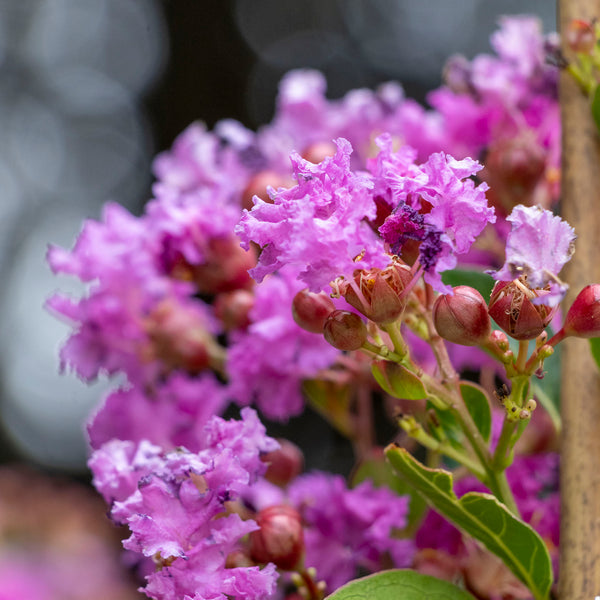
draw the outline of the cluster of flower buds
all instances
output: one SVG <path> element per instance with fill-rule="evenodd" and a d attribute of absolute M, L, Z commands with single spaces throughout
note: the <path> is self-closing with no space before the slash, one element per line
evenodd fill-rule
<path fill-rule="evenodd" d="M 505 336 L 500 332 L 491 330 L 490 315 L 498 326 L 512 338 L 520 341 L 533 340 L 543 334 L 547 338 L 544 332 L 556 312 L 557 307 L 549 307 L 540 303 L 535 303 L 535 299 L 542 298 L 547 291 L 542 289 L 531 289 L 527 284 L 526 279 L 522 278 L 509 282 L 498 282 L 493 289 L 488 307 L 484 299 L 478 291 L 468 286 L 456 286 L 451 294 L 437 296 L 433 309 L 433 316 L 436 329 L 440 336 L 451 342 L 467 346 L 485 346 L 489 343 L 503 350 L 508 350 L 508 343 Z M 590 284 L 580 292 L 568 311 L 562 328 L 549 342 L 552 346 L 568 336 L 587 338 L 600 337 L 600 284 Z M 504 342 L 499 338 L 503 336 Z"/>

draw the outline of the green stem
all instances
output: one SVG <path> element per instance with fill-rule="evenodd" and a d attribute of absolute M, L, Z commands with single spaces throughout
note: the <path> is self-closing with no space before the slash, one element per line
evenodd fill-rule
<path fill-rule="evenodd" d="M 400 425 L 407 434 L 425 447 L 435 452 L 441 453 L 461 464 L 471 471 L 479 480 L 486 480 L 486 473 L 481 469 L 480 465 L 465 453 L 465 452 L 453 447 L 449 443 L 440 441 L 426 433 L 422 426 L 412 417 L 405 417 L 400 420 Z"/>
<path fill-rule="evenodd" d="M 362 350 L 375 355 L 381 358 L 395 362 L 400 363 L 404 361 L 403 357 L 390 350 L 387 346 L 378 346 L 367 341 L 363 343 L 361 348 Z"/>
<path fill-rule="evenodd" d="M 515 365 L 517 372 L 522 373 L 524 372 L 527 361 L 527 357 L 529 345 L 529 340 L 520 340 L 519 343 L 519 349 L 517 359 Z"/>
<path fill-rule="evenodd" d="M 513 437 L 517 423 L 516 421 L 508 418 L 506 414 L 502 429 L 496 448 L 492 461 L 492 467 L 497 471 L 501 471 L 507 468 L 508 464 L 508 456 L 514 446 Z"/>
<path fill-rule="evenodd" d="M 404 358 L 408 351 L 397 322 L 381 326 L 383 327 L 381 328 L 388 333 L 392 342 L 394 349 L 395 353 Z"/>

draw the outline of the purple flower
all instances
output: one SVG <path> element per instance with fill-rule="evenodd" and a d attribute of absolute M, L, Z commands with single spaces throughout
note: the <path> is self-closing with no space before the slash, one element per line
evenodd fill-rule
<path fill-rule="evenodd" d="M 228 352 L 227 367 L 230 378 L 230 393 L 239 404 L 244 405 L 254 402 L 268 418 L 284 420 L 303 411 L 304 403 L 301 391 L 301 380 L 316 376 L 320 370 L 331 366 L 339 352 L 326 342 L 323 337 L 306 331 L 299 327 L 293 319 L 291 307 L 293 298 L 304 286 L 286 270 L 271 276 L 255 288 L 255 302 L 250 314 L 251 323 L 247 330 L 234 336 Z"/>
<path fill-rule="evenodd" d="M 451 288 L 441 282 L 441 272 L 456 267 L 457 255 L 466 254 L 477 237 L 488 223 L 495 222 L 494 209 L 488 206 L 485 194 L 487 184 L 476 185 L 469 178 L 482 168 L 479 163 L 471 159 L 456 160 L 442 153 L 430 155 L 428 160 L 417 168 L 408 170 L 398 169 L 390 162 L 391 167 L 382 174 L 391 189 L 393 199 L 397 204 L 393 212 L 379 229 L 384 240 L 390 244 L 393 250 L 409 239 L 420 241 L 420 260 L 425 272 L 425 281 L 442 293 L 449 293 Z M 382 153 L 389 154 L 390 148 L 388 143 L 382 146 Z"/>
<path fill-rule="evenodd" d="M 317 292 L 326 288 L 331 281 L 342 275 L 351 276 L 357 266 L 355 259 L 361 257 L 361 266 L 366 269 L 373 267 L 384 268 L 390 262 L 382 243 L 364 219 L 375 219 L 376 207 L 371 192 L 373 185 L 369 175 L 353 173 L 350 169 L 351 146 L 345 139 L 337 139 L 337 154 L 316 165 L 302 159 L 294 153 L 291 158 L 298 185 L 288 190 L 280 190 L 274 195 L 272 204 L 256 198 L 256 203 L 251 212 L 246 211 L 236 229 L 246 249 L 252 240 L 263 248 L 257 265 L 250 273 L 258 281 L 262 281 L 265 276 L 287 266 L 313 291 Z"/>
<path fill-rule="evenodd" d="M 253 520 L 244 521 L 236 514 L 228 514 L 226 503 L 237 498 L 265 472 L 266 464 L 260 460 L 260 454 L 274 450 L 279 444 L 265 435 L 265 430 L 252 409 L 243 409 L 241 421 L 226 421 L 215 416 L 208 422 L 199 438 L 200 451 L 194 453 L 182 448 L 167 453 L 143 440 L 138 444 L 128 441 L 112 440 L 96 451 L 90 461 L 95 485 L 111 505 L 111 516 L 117 523 L 129 526 L 132 535 L 123 543 L 126 549 L 154 558 L 159 568 L 157 572 L 149 575 L 145 594 L 157 600 L 177 600 L 182 597 L 197 598 L 225 598 L 230 595 L 251 600 L 270 597 L 275 588 L 276 574 L 272 565 L 261 570 L 256 567 L 230 569 L 226 567 L 226 557 L 238 547 L 239 539 L 258 527 Z"/>
<path fill-rule="evenodd" d="M 151 389 L 132 386 L 113 391 L 108 395 L 88 426 L 88 435 L 93 449 L 113 439 L 129 440 L 139 443 L 143 438 L 168 450 L 182 445 L 191 451 L 199 451 L 199 443 L 202 438 L 200 434 L 211 417 L 220 414 L 227 404 L 226 389 L 211 373 L 205 373 L 195 379 L 180 372 L 175 372 L 164 382 L 156 385 Z"/>
<path fill-rule="evenodd" d="M 305 526 L 306 565 L 316 567 L 317 578 L 325 580 L 329 591 L 334 590 L 356 576 L 357 568 L 375 571 L 381 568 L 384 555 L 389 554 L 395 567 L 407 567 L 411 563 L 413 551 L 412 541 L 395 537 L 394 532 L 405 528 L 408 509 L 408 498 L 398 496 L 387 488 L 375 488 L 367 481 L 352 489 L 347 488 L 343 477 L 318 472 L 298 477 L 288 488 L 289 502 L 301 512 Z"/>
<path fill-rule="evenodd" d="M 573 254 L 576 236 L 572 227 L 567 223 L 547 210 L 536 207 L 526 207 L 521 205 L 514 208 L 507 220 L 513 225 L 507 238 L 506 247 L 506 261 L 501 269 L 493 274 L 494 279 L 501 281 L 510 281 L 525 276 L 528 284 L 532 289 L 550 286 L 550 293 L 542 296 L 536 300 L 553 307 L 559 303 L 569 287 L 557 277 L 560 271 Z"/>

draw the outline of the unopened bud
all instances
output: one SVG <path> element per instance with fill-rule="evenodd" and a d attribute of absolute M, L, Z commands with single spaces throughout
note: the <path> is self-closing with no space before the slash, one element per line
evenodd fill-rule
<path fill-rule="evenodd" d="M 600 284 L 590 284 L 584 288 L 578 295 L 568 311 L 563 328 L 566 335 L 585 338 L 600 337 Z"/>
<path fill-rule="evenodd" d="M 159 359 L 168 370 L 182 368 L 188 371 L 196 373 L 209 366 L 216 344 L 206 327 L 205 319 L 191 307 L 182 305 L 175 301 L 166 299 L 159 303 L 148 316 L 145 321 L 145 329 L 152 343 L 152 347 L 148 350 L 146 358 L 150 360 Z"/>
<path fill-rule="evenodd" d="M 596 43 L 596 37 L 593 25 L 590 22 L 578 19 L 573 19 L 568 25 L 566 35 L 567 42 L 570 48 L 576 53 L 591 54 Z"/>
<path fill-rule="evenodd" d="M 242 194 L 241 203 L 241 207 L 248 210 L 252 209 L 254 205 L 253 197 L 257 196 L 262 200 L 266 202 L 272 202 L 267 190 L 270 187 L 276 190 L 280 187 L 289 187 L 295 184 L 290 178 L 270 170 L 265 170 L 254 175 L 248 182 Z"/>
<path fill-rule="evenodd" d="M 489 305 L 489 314 L 502 329 L 510 336 L 518 340 L 531 340 L 540 335 L 550 322 L 556 309 L 542 304 L 533 304 L 532 300 L 549 292 L 539 289 L 531 289 L 523 277 L 510 282 L 498 281 L 493 289 Z"/>
<path fill-rule="evenodd" d="M 223 324 L 225 331 L 244 330 L 249 326 L 250 322 L 249 313 L 254 304 L 254 295 L 250 292 L 246 290 L 236 290 L 229 293 L 219 294 L 216 298 L 213 306 L 215 315 Z"/>
<path fill-rule="evenodd" d="M 292 312 L 295 322 L 301 327 L 310 332 L 322 334 L 326 318 L 336 309 L 332 301 L 325 292 L 315 293 L 310 292 L 307 288 L 297 293 L 292 302 Z"/>
<path fill-rule="evenodd" d="M 337 152 L 337 148 L 333 142 L 318 142 L 311 144 L 302 152 L 302 158 L 316 164 L 322 162 L 325 158 L 334 156 Z"/>
<path fill-rule="evenodd" d="M 327 317 L 324 327 L 324 336 L 327 342 L 339 350 L 350 351 L 360 349 L 367 339 L 367 329 L 365 324 L 359 316 L 349 311 L 336 310 Z"/>
<path fill-rule="evenodd" d="M 345 298 L 348 303 L 375 323 L 380 324 L 385 324 L 393 322 L 401 316 L 406 304 L 404 290 L 412 280 L 413 276 L 409 267 L 396 256 L 391 265 L 382 270 L 377 268 L 355 271 L 352 282 L 341 280 L 334 282 L 333 286 L 337 293 Z"/>
<path fill-rule="evenodd" d="M 304 553 L 304 542 L 302 520 L 298 510 L 288 505 L 277 505 L 261 510 L 256 517 L 256 521 L 260 529 L 250 533 L 249 539 L 250 543 L 250 555 L 253 560 L 260 563 L 272 562 L 278 567 L 284 570 L 293 570 L 302 560 Z"/>
<path fill-rule="evenodd" d="M 505 333 L 499 330 L 493 330 L 490 335 L 490 339 L 491 343 L 495 344 L 503 353 L 509 350 L 510 345 L 507 337 Z"/>
<path fill-rule="evenodd" d="M 302 472 L 304 461 L 303 453 L 299 447 L 291 441 L 284 439 L 278 439 L 280 446 L 277 450 L 267 453 L 261 456 L 261 460 L 269 465 L 265 474 L 265 478 L 272 483 L 284 487 L 294 479 Z"/>
<path fill-rule="evenodd" d="M 458 286 L 453 289 L 453 295 L 439 295 L 433 307 L 433 315 L 435 327 L 439 335 L 450 342 L 467 346 L 473 346 L 483 344 L 487 341 L 491 331 L 491 322 L 488 314 L 486 302 L 478 291 L 468 286 Z"/>
<path fill-rule="evenodd" d="M 539 141 L 537 136 L 531 131 L 526 130 L 521 134 L 501 140 L 491 146 L 486 157 L 485 166 L 481 177 L 490 185 L 496 205 L 500 206 L 508 215 L 517 204 L 531 204 L 533 193 L 545 172 L 548 160 L 548 152 Z"/>
<path fill-rule="evenodd" d="M 532 398 L 528 400 L 524 408 L 530 412 L 533 412 L 537 407 L 537 402 Z"/>

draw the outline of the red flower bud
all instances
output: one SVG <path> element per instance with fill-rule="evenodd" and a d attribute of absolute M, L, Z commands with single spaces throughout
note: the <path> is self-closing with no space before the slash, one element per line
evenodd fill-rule
<path fill-rule="evenodd" d="M 541 304 L 533 304 L 532 299 L 542 296 L 548 292 L 542 289 L 531 289 L 523 277 L 510 282 L 498 281 L 493 289 L 489 305 L 489 314 L 499 326 L 510 336 L 518 340 L 530 340 L 535 338 L 547 327 L 555 313 L 557 307 L 551 307 Z"/>
<path fill-rule="evenodd" d="M 193 279 L 201 293 L 212 294 L 233 291 L 237 289 L 251 289 L 254 283 L 247 271 L 256 265 L 256 253 L 252 247 L 247 251 L 241 248 L 239 239 L 235 236 L 230 236 L 211 239 L 205 252 L 205 263 L 192 267 Z"/>
<path fill-rule="evenodd" d="M 304 461 L 304 457 L 302 451 L 297 445 L 290 441 L 285 439 L 277 439 L 281 447 L 276 450 L 265 454 L 261 456 L 261 460 L 269 465 L 264 478 L 272 483 L 284 487 L 294 479 L 302 472 Z"/>
<path fill-rule="evenodd" d="M 333 142 L 316 142 L 306 147 L 302 154 L 302 158 L 316 164 L 322 162 L 325 158 L 334 156 L 337 152 L 337 148 Z"/>
<path fill-rule="evenodd" d="M 301 517 L 297 510 L 288 505 L 275 505 L 262 510 L 258 513 L 256 521 L 261 530 L 251 532 L 249 537 L 250 543 L 250 557 L 258 563 L 266 563 L 271 562 L 281 569 L 292 570 L 301 563 L 304 553 L 304 543 L 302 521 Z"/>
<path fill-rule="evenodd" d="M 238 329 L 245 330 L 250 324 L 249 312 L 254 304 L 254 295 L 250 292 L 246 290 L 237 290 L 229 293 L 219 294 L 216 298 L 214 304 L 214 309 L 215 315 L 223 324 L 226 331 L 230 331 Z"/>
<path fill-rule="evenodd" d="M 530 204 L 534 193 L 546 170 L 548 159 L 548 153 L 532 132 L 528 131 L 515 137 L 498 141 L 489 149 L 481 176 L 490 186 L 494 203 L 508 215 L 517 204 Z"/>
<path fill-rule="evenodd" d="M 160 360 L 167 370 L 182 368 L 193 373 L 197 373 L 211 365 L 211 357 L 216 351 L 216 343 L 206 328 L 204 320 L 193 310 L 187 306 L 183 306 L 172 300 L 164 300 L 155 307 L 146 319 L 145 324 L 146 331 L 152 343 L 150 348 L 145 349 L 145 358 L 149 360 Z"/>
<path fill-rule="evenodd" d="M 566 336 L 573 336 L 585 338 L 600 337 L 600 284 L 590 284 L 584 288 L 578 295 L 568 311 L 563 328 Z"/>
<path fill-rule="evenodd" d="M 349 311 L 335 310 L 326 319 L 323 332 L 326 341 L 336 348 L 341 350 L 350 351 L 359 349 L 367 339 L 367 332 L 366 325 L 359 316 Z"/>
<path fill-rule="evenodd" d="M 280 174 L 274 171 L 266 170 L 256 174 L 249 180 L 247 185 L 242 193 L 241 204 L 242 208 L 249 210 L 254 206 L 253 197 L 257 196 L 265 202 L 272 202 L 266 188 L 271 187 L 276 190 L 280 187 L 289 187 L 293 186 L 295 182 L 289 177 Z"/>
<path fill-rule="evenodd" d="M 292 307 L 293 318 L 298 325 L 309 332 L 318 333 L 322 333 L 325 322 L 330 313 L 334 311 L 335 307 L 332 301 L 325 292 L 315 293 L 310 292 L 307 288 L 297 293 L 293 300 Z"/>
<path fill-rule="evenodd" d="M 343 296 L 348 303 L 375 323 L 380 324 L 391 323 L 400 317 L 406 304 L 406 299 L 403 292 L 412 280 L 413 276 L 409 267 L 396 256 L 391 265 L 384 269 L 359 270 L 355 271 L 352 284 L 342 279 L 336 281 L 334 285 L 337 294 Z"/>
<path fill-rule="evenodd" d="M 440 336 L 451 342 L 467 346 L 473 346 L 482 344 L 486 342 L 491 332 L 491 325 L 486 302 L 478 291 L 468 286 L 458 286 L 453 289 L 453 295 L 442 295 L 437 298 L 433 308 L 433 316 L 436 329 Z"/>
<path fill-rule="evenodd" d="M 576 53 L 591 54 L 596 43 L 596 36 L 593 25 L 590 22 L 578 19 L 574 19 L 568 24 L 566 35 L 567 42 L 570 48 Z"/>

